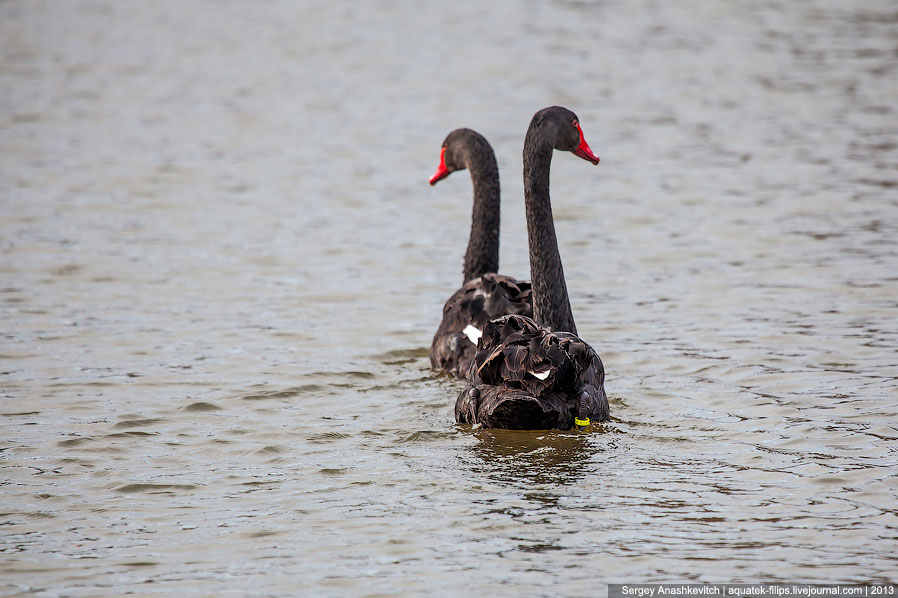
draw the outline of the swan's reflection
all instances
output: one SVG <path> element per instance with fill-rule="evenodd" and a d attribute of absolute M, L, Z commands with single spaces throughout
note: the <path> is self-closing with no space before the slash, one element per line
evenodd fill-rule
<path fill-rule="evenodd" d="M 485 475 L 492 480 L 503 485 L 510 483 L 516 486 L 574 485 L 590 468 L 597 447 L 590 440 L 590 434 L 573 432 L 504 430 L 500 429 L 479 429 L 472 434 L 479 440 L 472 448 L 476 461 L 483 466 Z"/>

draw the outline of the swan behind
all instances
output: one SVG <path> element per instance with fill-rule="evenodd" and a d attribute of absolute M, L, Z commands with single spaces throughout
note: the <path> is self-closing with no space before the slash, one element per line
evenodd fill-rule
<path fill-rule="evenodd" d="M 444 304 L 442 320 L 430 346 L 431 367 L 463 379 L 468 375 L 478 341 L 486 324 L 492 319 L 508 314 L 532 315 L 531 284 L 497 273 L 499 259 L 500 194 L 498 168 L 492 147 L 482 135 L 470 129 L 457 129 L 449 134 L 442 145 L 439 165 L 429 184 L 434 185 L 456 170 L 468 169 L 471 175 L 474 192 L 471 231 L 464 261 L 463 284 Z"/>

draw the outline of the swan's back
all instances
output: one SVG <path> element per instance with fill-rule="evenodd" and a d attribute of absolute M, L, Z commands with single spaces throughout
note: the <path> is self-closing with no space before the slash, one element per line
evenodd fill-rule
<path fill-rule="evenodd" d="M 457 421 L 490 427 L 512 429 L 571 429 L 577 418 L 600 422 L 609 419 L 609 407 L 604 388 L 604 367 L 597 353 L 576 335 L 564 332 L 554 332 L 538 325 L 531 318 L 511 315 L 490 321 L 486 326 L 474 357 L 468 385 L 459 396 L 455 410 Z"/>
<path fill-rule="evenodd" d="M 519 281 L 511 277 L 493 273 L 489 273 L 469 281 L 446 301 L 443 310 L 443 319 L 433 339 L 430 352 L 431 367 L 461 378 L 467 376 L 476 351 L 478 338 L 490 320 L 509 314 L 532 316 L 531 286 L 529 282 Z"/>

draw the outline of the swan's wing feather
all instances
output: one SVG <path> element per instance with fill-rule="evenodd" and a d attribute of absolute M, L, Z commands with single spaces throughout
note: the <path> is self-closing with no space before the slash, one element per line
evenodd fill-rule
<path fill-rule="evenodd" d="M 532 314 L 531 285 L 508 276 L 491 273 L 469 281 L 447 300 L 443 308 L 443 318 L 432 342 L 430 356 L 432 367 L 465 379 L 469 374 L 476 350 L 476 344 L 471 340 L 477 336 L 471 326 L 485 334 L 489 320 L 508 314 Z M 474 367 L 479 368 L 486 358 Z M 489 342 L 488 337 L 480 342 Z M 500 339 L 494 338 L 493 344 Z"/>
<path fill-rule="evenodd" d="M 531 319 L 511 314 L 491 321 L 486 325 L 474 362 L 480 365 L 473 372 L 469 383 L 459 396 L 456 405 L 456 417 L 459 422 L 478 423 L 490 427 L 541 429 L 547 427 L 566 429 L 572 427 L 574 418 L 580 415 L 581 402 L 585 407 L 587 416 L 594 421 L 606 421 L 610 415 L 604 388 L 604 369 L 600 358 L 589 345 L 573 334 L 552 332 L 535 324 Z"/>

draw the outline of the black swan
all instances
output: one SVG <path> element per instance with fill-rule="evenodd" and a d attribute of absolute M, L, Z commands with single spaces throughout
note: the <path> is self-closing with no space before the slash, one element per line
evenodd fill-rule
<path fill-rule="evenodd" d="M 553 149 L 568 151 L 595 164 L 599 163 L 583 136 L 577 116 L 569 110 L 557 106 L 541 110 L 534 115 L 526 135 L 523 153 L 525 196 L 533 302 L 533 319 L 518 315 L 509 315 L 490 321 L 484 329 L 474 359 L 467 387 L 460 393 L 455 406 L 456 421 L 485 427 L 513 429 L 559 429 L 584 428 L 592 422 L 609 420 L 609 406 L 604 388 L 604 366 L 596 352 L 577 336 L 565 282 L 552 215 L 549 193 L 549 175 Z"/>
<path fill-rule="evenodd" d="M 467 377 L 482 329 L 490 320 L 508 314 L 532 315 L 530 283 L 497 274 L 499 257 L 500 193 L 498 169 L 493 149 L 483 136 L 469 129 L 457 129 L 448 135 L 442 146 L 439 166 L 429 182 L 434 185 L 452 172 L 466 168 L 470 171 L 474 192 L 471 232 L 465 257 L 463 286 L 445 302 L 441 323 L 432 341 L 430 357 L 432 367 L 460 378 Z"/>

